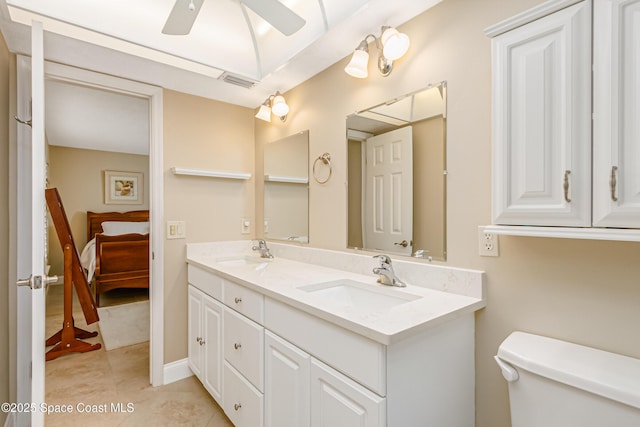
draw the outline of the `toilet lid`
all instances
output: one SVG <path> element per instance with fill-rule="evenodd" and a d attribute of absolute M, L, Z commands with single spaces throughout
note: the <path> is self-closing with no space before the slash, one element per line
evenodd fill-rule
<path fill-rule="evenodd" d="M 517 368 L 614 400 L 640 409 L 640 360 L 633 358 L 571 343 L 541 336 L 520 332 L 514 332 L 499 346 L 498 357 Z"/>

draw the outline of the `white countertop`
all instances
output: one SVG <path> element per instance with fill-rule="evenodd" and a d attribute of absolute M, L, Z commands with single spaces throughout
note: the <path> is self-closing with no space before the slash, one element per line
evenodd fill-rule
<path fill-rule="evenodd" d="M 388 346 L 458 316 L 476 311 L 486 306 L 486 299 L 431 289 L 423 285 L 415 286 L 410 283 L 404 288 L 381 285 L 376 283 L 377 275 L 366 275 L 283 258 L 277 256 L 268 262 L 233 266 L 219 264 L 219 259 L 246 256 L 260 258 L 257 254 L 250 251 L 220 254 L 215 254 L 210 251 L 200 251 L 188 250 L 187 263 L 214 273 L 267 296 Z M 419 298 L 390 308 L 374 310 L 364 310 L 300 289 L 303 286 L 333 281 L 347 279 L 375 287 L 388 294 L 410 294 Z M 348 257 L 354 255 L 344 253 Z"/>

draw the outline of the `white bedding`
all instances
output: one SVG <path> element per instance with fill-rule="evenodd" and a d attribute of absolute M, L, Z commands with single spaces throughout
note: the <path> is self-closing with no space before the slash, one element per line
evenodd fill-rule
<path fill-rule="evenodd" d="M 87 272 L 87 281 L 90 283 L 92 279 L 95 272 L 96 256 L 95 242 L 96 238 L 92 238 L 84 247 L 80 256 L 80 262 L 82 266 Z"/>

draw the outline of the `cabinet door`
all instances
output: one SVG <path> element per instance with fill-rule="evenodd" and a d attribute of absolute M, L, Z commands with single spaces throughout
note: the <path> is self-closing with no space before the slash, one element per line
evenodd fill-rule
<path fill-rule="evenodd" d="M 594 174 L 593 181 L 594 203 L 594 226 L 611 227 L 640 228 L 640 6 L 640 0 L 594 0 Z"/>
<path fill-rule="evenodd" d="M 589 3 L 581 2 L 493 38 L 493 222 L 498 224 L 526 225 L 591 226 L 591 15 Z"/>
<path fill-rule="evenodd" d="M 386 403 L 385 399 L 375 394 L 331 368 L 312 358 L 311 367 L 311 427 L 382 427 L 386 426 Z"/>
<path fill-rule="evenodd" d="M 223 366 L 222 343 L 222 328 L 223 308 L 220 303 L 207 295 L 203 295 L 202 303 L 203 317 L 203 334 L 204 343 L 203 347 L 204 351 L 203 360 L 203 383 L 205 387 L 219 404 L 222 405 L 222 374 Z"/>
<path fill-rule="evenodd" d="M 188 356 L 189 366 L 193 373 L 202 381 L 203 359 L 203 353 L 202 342 L 203 338 L 202 331 L 202 293 L 194 287 L 190 285 L 188 287 Z"/>
<path fill-rule="evenodd" d="M 265 427 L 309 427 L 310 421 L 310 356 L 306 353 L 268 331 L 265 331 Z"/>

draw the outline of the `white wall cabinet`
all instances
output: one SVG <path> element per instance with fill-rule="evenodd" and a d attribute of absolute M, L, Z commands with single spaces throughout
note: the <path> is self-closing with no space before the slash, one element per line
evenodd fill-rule
<path fill-rule="evenodd" d="M 593 220 L 594 226 L 605 227 L 625 227 L 640 228 L 640 20 L 640 0 L 594 0 L 594 115 L 593 132 L 594 144 L 593 195 L 594 199 Z"/>
<path fill-rule="evenodd" d="M 223 307 L 219 302 L 194 287 L 190 285 L 188 289 L 188 350 L 189 366 L 205 387 L 218 403 L 222 405 L 222 380 L 223 376 L 222 367 L 222 323 Z"/>
<path fill-rule="evenodd" d="M 640 233 L 631 229 L 627 234 L 617 231 L 596 233 L 595 227 L 640 228 L 640 139 L 640 64 L 638 18 L 640 14 L 640 0 L 557 0 L 546 3 L 485 30 L 493 39 L 493 224 L 559 227 L 539 234 L 507 227 L 491 229 L 506 234 L 516 234 L 632 240 L 640 240 Z M 585 227 L 582 232 L 564 230 L 560 227 Z"/>
<path fill-rule="evenodd" d="M 493 40 L 493 218 L 495 224 L 525 225 L 586 226 L 591 225 L 591 139 L 590 135 L 591 121 L 591 11 L 588 2 L 582 2 L 497 36 Z"/>

